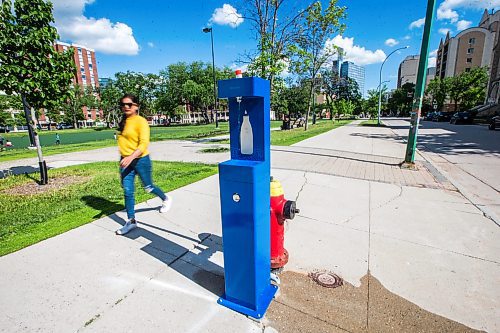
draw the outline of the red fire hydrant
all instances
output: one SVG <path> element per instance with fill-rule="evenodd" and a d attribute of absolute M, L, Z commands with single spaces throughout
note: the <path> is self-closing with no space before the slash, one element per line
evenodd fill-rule
<path fill-rule="evenodd" d="M 296 213 L 301 212 L 296 207 L 295 201 L 286 200 L 284 197 L 284 192 L 280 182 L 271 177 L 270 194 L 270 208 L 271 240 L 271 269 L 277 269 L 283 267 L 288 261 L 288 253 L 284 246 L 284 224 L 286 219 L 293 219 Z"/>

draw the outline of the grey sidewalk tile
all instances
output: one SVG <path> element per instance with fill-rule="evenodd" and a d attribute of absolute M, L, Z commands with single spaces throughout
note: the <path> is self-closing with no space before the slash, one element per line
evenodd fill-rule
<path fill-rule="evenodd" d="M 2 270 L 0 277 L 0 327 L 7 332 L 24 331 L 59 332 L 75 331 L 96 314 L 105 310 L 110 304 L 122 298 L 140 285 L 144 279 L 149 279 L 164 265 L 161 261 L 168 263 L 173 261 L 174 257 L 159 251 L 151 250 L 160 261 L 140 250 L 143 244 L 118 236 L 97 226 L 89 224 L 70 231 L 17 252 L 0 258 L 0 266 Z"/>
<path fill-rule="evenodd" d="M 377 235 L 371 235 L 370 271 L 388 290 L 428 311 L 461 323 L 472 328 L 494 332 L 498 331 L 500 289 L 498 287 L 498 278 L 500 274 L 500 265 L 482 260 L 410 243 Z"/>
<path fill-rule="evenodd" d="M 262 331 L 261 325 L 243 316 L 218 304 L 217 300 L 222 291 L 223 280 L 215 278 L 212 274 L 185 262 L 178 261 L 171 267 L 167 267 L 159 274 L 149 281 L 145 281 L 142 287 L 86 327 L 83 332 L 190 332 L 211 332 L 215 333 L 250 332 L 258 333 Z"/>
<path fill-rule="evenodd" d="M 500 249 L 497 238 L 498 227 L 491 221 L 484 217 L 478 209 L 464 201 L 460 196 L 453 192 L 444 192 L 439 190 L 404 187 L 401 196 L 379 208 L 372 208 L 371 229 L 372 233 L 447 251 L 500 263 Z M 384 184 L 372 184 L 372 197 L 386 190 Z"/>
<path fill-rule="evenodd" d="M 331 224 L 302 217 L 297 217 L 291 222 L 285 235 L 285 247 L 289 254 L 289 261 L 286 266 L 286 270 L 296 271 L 307 273 L 317 270 L 324 270 L 331 271 L 339 275 L 347 281 L 354 285 L 359 286 L 361 278 L 368 273 L 368 233 L 363 231 L 357 230 L 347 227 Z"/>

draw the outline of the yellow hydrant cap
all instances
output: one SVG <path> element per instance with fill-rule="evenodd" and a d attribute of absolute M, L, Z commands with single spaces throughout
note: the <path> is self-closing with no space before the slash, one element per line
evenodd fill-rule
<path fill-rule="evenodd" d="M 280 182 L 278 180 L 274 179 L 270 181 L 270 193 L 271 197 L 280 196 L 280 195 L 284 195 L 284 192 Z"/>

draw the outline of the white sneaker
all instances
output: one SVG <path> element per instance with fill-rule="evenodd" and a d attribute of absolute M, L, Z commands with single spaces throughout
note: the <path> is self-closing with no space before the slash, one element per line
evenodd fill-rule
<path fill-rule="evenodd" d="M 137 228 L 137 224 L 135 221 L 135 219 L 130 219 L 132 220 L 127 221 L 125 225 L 121 228 L 115 231 L 117 232 L 114 232 L 118 235 L 124 235 L 136 228 Z"/>
<path fill-rule="evenodd" d="M 160 213 L 165 213 L 170 210 L 171 206 L 172 206 L 172 202 L 173 200 L 171 196 L 167 196 L 165 200 L 162 203 L 162 205 L 159 210 Z"/>

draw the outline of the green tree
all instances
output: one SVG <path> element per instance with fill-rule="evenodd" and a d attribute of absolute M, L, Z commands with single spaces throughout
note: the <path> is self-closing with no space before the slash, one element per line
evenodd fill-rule
<path fill-rule="evenodd" d="M 337 118 L 341 117 L 342 114 L 345 118 L 345 116 L 349 116 L 353 114 L 356 107 L 355 103 L 352 101 L 344 99 L 341 99 L 335 103 L 335 110 L 337 114 Z"/>
<path fill-rule="evenodd" d="M 345 12 L 346 8 L 337 6 L 337 0 L 330 0 L 327 8 L 324 11 L 320 1 L 313 3 L 306 12 L 305 21 L 302 32 L 294 38 L 296 45 L 293 49 L 295 54 L 292 59 L 292 68 L 295 73 L 311 80 L 316 78 L 321 68 L 338 52 L 337 48 L 332 45 L 326 45 L 326 41 L 334 34 L 343 32 L 346 26 L 340 22 L 346 17 Z M 314 85 L 311 85 L 309 93 L 309 104 L 306 115 L 305 130 L 307 130 L 312 101 L 314 90 Z"/>
<path fill-rule="evenodd" d="M 460 110 L 467 110 L 478 104 L 484 102 L 488 80 L 488 73 L 486 67 L 476 67 L 467 72 L 464 72 L 451 80 L 450 98 L 455 102 L 455 111 L 458 111 L 458 103 L 460 106 Z"/>
<path fill-rule="evenodd" d="M 301 29 L 301 22 L 309 6 L 305 8 L 299 8 L 290 1 L 282 0 L 251 0 L 245 2 L 244 13 L 244 18 L 251 22 L 252 27 L 256 34 L 258 52 L 254 55 L 246 55 L 250 59 L 248 69 L 254 75 L 270 80 L 272 91 L 272 95 L 277 88 L 274 83 L 276 77 L 280 75 L 287 66 L 287 61 L 290 57 L 290 46 L 294 44 L 293 37 L 300 33 Z"/>
<path fill-rule="evenodd" d="M 415 91 L 415 84 L 408 82 L 403 85 L 402 87 L 395 90 L 392 95 L 388 102 L 388 106 L 391 111 L 398 113 L 401 115 L 408 115 L 411 111 L 413 99 Z M 384 94 L 382 92 L 382 97 Z"/>
<path fill-rule="evenodd" d="M 15 94 L 20 95 L 35 109 L 50 108 L 65 100 L 74 75 L 73 54 L 71 50 L 64 52 L 57 52 L 54 47 L 54 43 L 59 37 L 53 23 L 52 2 L 43 0 L 17 0 L 13 3 L 9 0 L 1 0 L 0 8 L 0 89 L 10 95 Z M 48 184 L 47 169 L 37 135 L 32 126 L 33 120 L 28 121 L 30 128 L 30 139 L 37 146 L 42 184 Z"/>
<path fill-rule="evenodd" d="M 112 124 L 115 125 L 120 121 L 121 115 L 121 111 L 119 107 L 119 100 L 124 94 L 118 89 L 113 81 L 111 81 L 104 87 L 100 88 L 99 98 L 98 102 L 99 108 L 103 113 L 103 117 L 106 122 L 108 128 L 110 128 Z"/>
<path fill-rule="evenodd" d="M 65 100 L 68 94 L 74 73 L 73 55 L 72 51 L 58 52 L 54 49 L 54 43 L 59 37 L 53 23 L 52 5 L 50 1 L 38 0 L 16 0 L 13 5 L 11 0 L 2 0 L 0 8 L 0 89 L 10 95 L 13 94 L 24 95 L 28 103 L 36 109 L 49 108 Z"/>
<path fill-rule="evenodd" d="M 378 113 L 378 99 L 379 93 L 378 89 L 371 89 L 373 90 L 368 90 L 367 94 L 368 96 L 362 103 L 363 112 L 364 112 L 370 115 L 370 118 L 376 117 Z"/>
<path fill-rule="evenodd" d="M 145 115 L 150 115 L 155 113 L 155 104 L 158 93 L 158 89 L 160 88 L 162 82 L 159 75 L 148 73 L 148 74 L 137 72 L 128 71 L 124 73 L 120 72 L 115 74 L 115 86 L 122 94 L 131 94 L 137 96 L 139 99 L 141 104 L 140 108 L 140 112 Z"/>
<path fill-rule="evenodd" d="M 65 119 L 72 121 L 76 129 L 78 126 L 78 120 L 84 120 L 83 107 L 92 108 L 98 108 L 98 100 L 96 96 L 96 92 L 90 87 L 83 88 L 79 86 L 72 86 L 70 89 L 70 96 L 62 103 L 57 107 L 58 111 L 63 111 Z"/>
<path fill-rule="evenodd" d="M 447 98 L 449 93 L 450 87 L 450 81 L 446 79 L 441 79 L 440 77 L 436 77 L 430 81 L 426 89 L 426 94 L 429 99 L 435 101 L 437 105 L 437 111 L 442 109 Z"/>
<path fill-rule="evenodd" d="M 213 100 L 213 81 L 212 66 L 201 62 L 194 62 L 189 64 L 182 62 L 170 65 L 165 69 L 160 72 L 160 80 L 162 83 L 157 92 L 156 106 L 160 112 L 172 116 L 179 114 L 182 109 L 178 106 L 189 104 L 192 110 L 203 113 L 206 121 L 212 121 L 213 113 L 209 120 L 208 113 L 209 109 L 214 109 Z M 215 68 L 216 80 L 231 78 L 233 76 L 232 71 L 226 67 L 221 69 Z"/>
<path fill-rule="evenodd" d="M 8 125 L 12 125 L 12 118 L 10 110 L 22 110 L 22 104 L 20 96 L 16 95 L 0 95 L 0 125 L 4 126 Z"/>
<path fill-rule="evenodd" d="M 309 99 L 310 81 L 306 80 L 304 80 L 297 82 L 289 82 L 289 87 L 284 88 L 281 92 L 281 97 L 286 103 L 286 109 L 283 110 L 283 114 L 288 114 L 294 117 L 299 117 L 305 114 L 307 110 L 309 104 L 308 97 Z"/>

